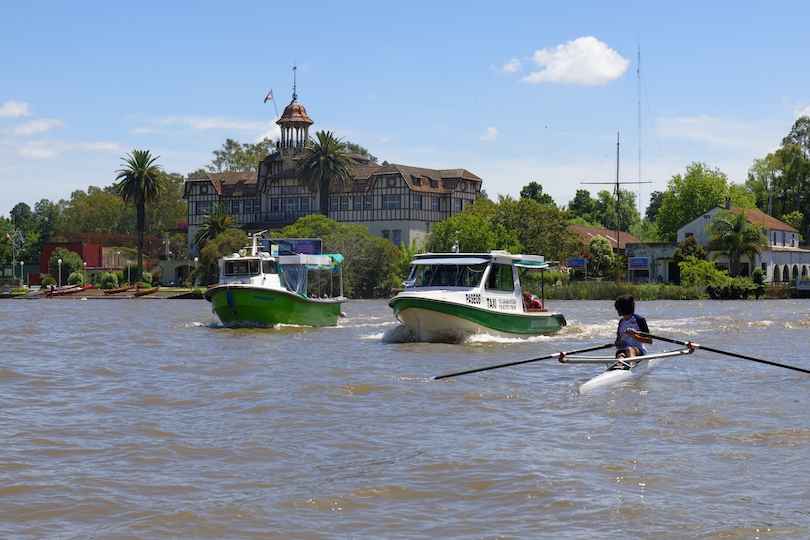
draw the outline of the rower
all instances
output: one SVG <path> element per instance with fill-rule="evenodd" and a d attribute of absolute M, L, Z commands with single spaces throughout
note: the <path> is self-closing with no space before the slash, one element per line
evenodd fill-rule
<path fill-rule="evenodd" d="M 617 349 L 615 356 L 618 361 L 608 369 L 631 369 L 636 362 L 627 359 L 645 355 L 647 351 L 643 344 L 652 344 L 652 339 L 639 335 L 638 332 L 650 332 L 645 318 L 635 313 L 635 305 L 634 298 L 629 295 L 622 295 L 616 299 L 614 306 L 620 318 L 618 322 L 615 345 Z"/>

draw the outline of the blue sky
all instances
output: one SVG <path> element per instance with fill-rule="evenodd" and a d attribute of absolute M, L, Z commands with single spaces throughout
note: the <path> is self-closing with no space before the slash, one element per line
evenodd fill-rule
<path fill-rule="evenodd" d="M 13 2 L 3 6 L 0 21 L 0 214 L 7 214 L 15 202 L 67 198 L 72 190 L 112 183 L 121 155 L 134 148 L 147 148 L 160 155 L 165 169 L 185 174 L 204 165 L 227 137 L 250 143 L 274 129 L 274 109 L 261 100 L 272 87 L 280 110 L 291 99 L 291 64 L 299 64 L 299 95 L 318 129 L 330 129 L 392 162 L 435 168 L 465 167 L 482 177 L 488 194 L 516 194 L 524 183 L 538 179 L 561 205 L 571 199 L 581 180 L 610 179 L 614 173 L 615 133 L 622 132 L 622 177 L 633 180 L 638 174 L 636 50 L 640 42 L 642 53 L 642 174 L 659 190 L 690 161 L 706 161 L 741 183 L 752 160 L 775 148 L 801 111 L 810 112 L 810 6 L 807 2 L 753 3 L 730 2 L 626 3 L 616 6 L 600 2 L 447 3 L 439 2 L 138 2 L 136 6 L 89 2 Z"/>

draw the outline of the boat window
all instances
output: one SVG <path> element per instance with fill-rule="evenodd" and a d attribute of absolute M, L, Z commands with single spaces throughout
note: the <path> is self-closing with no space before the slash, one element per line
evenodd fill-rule
<path fill-rule="evenodd" d="M 497 264 L 492 264 L 492 266 L 487 281 L 486 288 L 490 290 L 506 291 L 510 292 L 514 292 L 514 285 L 512 269 L 511 265 Z"/>
<path fill-rule="evenodd" d="M 238 275 L 257 275 L 259 272 L 259 260 L 238 260 L 236 261 L 227 261 L 225 264 L 225 275 L 229 276 Z"/>
<path fill-rule="evenodd" d="M 486 267 L 486 263 L 473 265 L 414 265 L 411 278 L 414 287 L 476 287 L 480 285 L 483 274 Z"/>
<path fill-rule="evenodd" d="M 264 260 L 262 263 L 262 273 L 267 274 L 273 274 L 277 273 L 276 268 L 276 262 L 268 260 Z"/>

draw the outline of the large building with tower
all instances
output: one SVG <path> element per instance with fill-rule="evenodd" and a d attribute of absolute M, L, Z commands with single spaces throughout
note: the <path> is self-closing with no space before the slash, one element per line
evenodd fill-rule
<path fill-rule="evenodd" d="M 482 179 L 465 169 L 434 169 L 387 163 L 378 164 L 365 156 L 352 154 L 352 179 L 341 189 L 330 192 L 328 216 L 337 221 L 365 225 L 371 233 L 388 239 L 397 245 L 420 244 L 424 242 L 433 224 L 463 210 L 477 198 L 481 191 Z M 303 216 L 319 212 L 319 193 L 309 189 L 300 182 L 296 173 L 313 122 L 294 90 L 291 101 L 277 121 L 282 133 L 275 148 L 261 163 L 257 172 L 198 173 L 187 178 L 183 197 L 188 201 L 188 235 L 191 252 L 197 250 L 192 244 L 197 230 L 213 207 L 219 203 L 246 231 L 282 228 Z"/>

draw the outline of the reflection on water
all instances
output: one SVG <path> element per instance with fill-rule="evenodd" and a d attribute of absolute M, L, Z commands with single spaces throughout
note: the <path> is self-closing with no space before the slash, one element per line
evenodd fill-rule
<path fill-rule="evenodd" d="M 347 303 L 347 316 L 334 328 L 229 329 L 215 323 L 205 302 L 43 301 L 1 301 L 0 426 L 5 439 L 0 456 L 0 533 L 1 538 L 327 538 L 331 537 L 532 538 L 810 538 L 808 455 L 810 451 L 810 377 L 702 352 L 663 364 L 647 377 L 597 395 L 579 396 L 575 387 L 598 372 L 599 367 L 540 363 L 432 382 L 435 374 L 526 358 L 612 340 L 615 324 L 611 302 L 555 302 L 570 324 L 558 335 L 524 339 L 478 336 L 461 345 L 415 343 L 390 337 L 399 329 L 384 301 Z M 764 301 L 760 302 L 651 302 L 638 305 L 655 332 L 809 367 L 810 301 Z"/>

